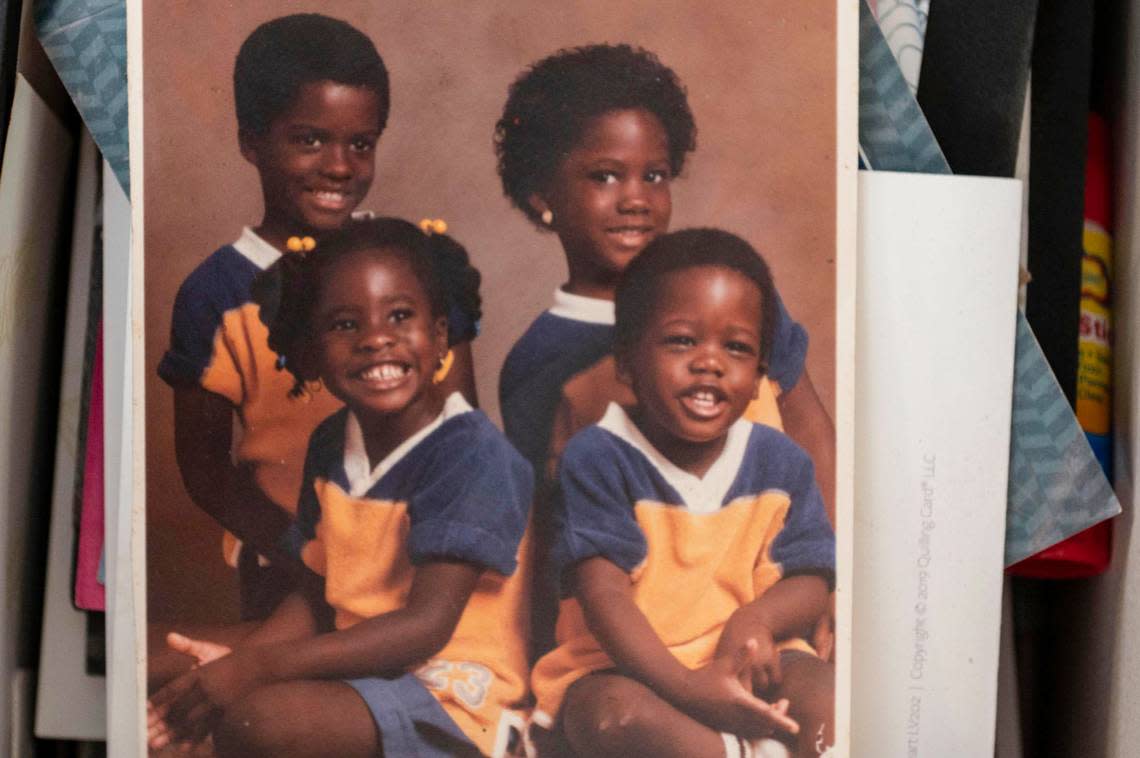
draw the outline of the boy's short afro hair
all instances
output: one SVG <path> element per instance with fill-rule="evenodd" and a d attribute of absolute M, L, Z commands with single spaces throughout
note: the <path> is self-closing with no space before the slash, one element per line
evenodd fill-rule
<path fill-rule="evenodd" d="M 640 338 L 653 310 L 657 305 L 659 281 L 668 273 L 704 266 L 716 266 L 736 271 L 755 283 L 761 293 L 760 356 L 761 369 L 766 371 L 779 317 L 775 286 L 769 267 L 757 251 L 746 241 L 730 232 L 711 228 L 692 228 L 668 233 L 657 238 L 633 259 L 620 280 L 615 295 L 615 320 L 614 351 L 617 356 L 627 355 Z"/>
<path fill-rule="evenodd" d="M 658 117 L 668 137 L 670 167 L 674 176 L 680 174 L 686 155 L 696 147 L 696 126 L 685 91 L 677 75 L 649 51 L 624 44 L 599 44 L 561 50 L 531 66 L 511 85 L 503 113 L 496 126 L 494 142 L 503 189 L 514 205 L 541 227 L 539 216 L 527 201 L 530 196 L 545 189 L 563 157 L 574 147 L 591 118 L 614 110 L 642 108 Z"/>
<path fill-rule="evenodd" d="M 316 13 L 288 15 L 268 21 L 253 31 L 241 46 L 235 62 L 233 77 L 236 115 L 240 129 L 255 134 L 265 134 L 274 119 L 287 110 L 303 84 L 325 80 L 368 89 L 376 93 L 380 102 L 378 127 L 381 132 L 386 125 L 390 104 L 388 72 L 376 48 L 367 36 L 346 22 Z"/>

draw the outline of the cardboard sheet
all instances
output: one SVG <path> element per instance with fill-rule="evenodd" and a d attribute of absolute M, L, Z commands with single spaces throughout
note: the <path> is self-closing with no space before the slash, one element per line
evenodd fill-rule
<path fill-rule="evenodd" d="M 853 691 L 878 695 L 853 698 L 852 754 L 883 756 L 993 754 L 1014 348 L 1021 183 L 1015 180 L 863 172 L 860 176 L 858 310 L 855 572 Z"/>
<path fill-rule="evenodd" d="M 84 343 L 88 319 L 88 297 L 91 273 L 95 211 L 99 167 L 93 142 L 88 137 L 82 147 L 78 177 L 67 316 L 64 341 L 50 536 L 36 708 L 35 732 L 40 738 L 83 740 L 106 739 L 106 682 L 103 677 L 89 676 L 85 669 L 86 614 L 71 603 L 71 577 L 75 528 L 73 509 L 78 463 L 84 452 L 76 447 L 80 436 L 83 382 Z"/>

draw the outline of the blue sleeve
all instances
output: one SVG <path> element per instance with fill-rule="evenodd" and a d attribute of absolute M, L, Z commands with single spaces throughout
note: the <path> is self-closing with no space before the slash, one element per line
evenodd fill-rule
<path fill-rule="evenodd" d="M 195 271 L 180 287 L 175 300 L 172 317 L 170 345 L 164 354 L 158 367 L 158 375 L 170 385 L 197 384 L 212 358 L 216 332 L 222 320 L 222 314 L 217 307 L 203 272 Z"/>
<path fill-rule="evenodd" d="M 647 557 L 647 544 L 643 533 L 635 518 L 632 501 L 627 492 L 617 456 L 621 453 L 614 449 L 605 432 L 592 426 L 571 440 L 562 457 L 558 477 L 558 491 L 555 500 L 555 536 L 552 558 L 553 566 L 563 581 L 563 593 L 567 592 L 565 570 L 582 560 L 597 556 L 606 558 L 627 573 L 632 573 Z"/>
<path fill-rule="evenodd" d="M 434 464 L 423 473 L 422 484 L 410 499 L 409 510 L 411 521 L 408 548 L 412 564 L 420 565 L 433 559 L 446 558 L 468 561 L 508 576 L 516 569 L 518 548 L 527 524 L 533 492 L 533 475 L 530 467 L 497 430 L 491 428 L 474 435 L 459 435 L 436 452 Z"/>
<path fill-rule="evenodd" d="M 795 386 L 803 372 L 808 346 L 808 336 L 806 330 L 790 316 L 777 292 L 778 320 L 775 337 L 770 355 L 768 375 L 779 384 L 782 391 L 786 392 Z"/>
<path fill-rule="evenodd" d="M 773 560 L 780 564 L 784 577 L 800 574 L 813 574 L 823 576 L 828 582 L 829 588 L 834 589 L 836 558 L 836 546 L 834 532 L 827 517 L 823 502 L 815 480 L 814 467 L 809 457 L 797 448 L 802 463 L 793 469 L 788 488 L 790 499 L 790 506 L 782 529 L 773 542 L 770 553 Z"/>

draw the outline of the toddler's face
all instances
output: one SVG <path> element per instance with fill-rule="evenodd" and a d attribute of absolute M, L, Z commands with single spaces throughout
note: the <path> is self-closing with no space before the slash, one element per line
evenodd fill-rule
<path fill-rule="evenodd" d="M 343 225 L 368 192 L 373 179 L 375 146 L 380 135 L 379 124 L 380 102 L 378 96 L 369 89 L 325 81 L 303 84 L 290 107 L 273 121 L 266 135 L 243 135 L 243 154 L 259 171 L 265 200 L 267 225 L 285 235 L 334 230 Z"/>
<path fill-rule="evenodd" d="M 535 201 L 553 211 L 553 228 L 558 234 L 567 255 L 601 273 L 603 277 L 621 273 L 636 254 L 667 229 L 671 214 L 670 171 L 667 134 L 657 117 L 642 108 L 607 112 L 593 119 L 585 129 L 579 142 L 561 163 L 548 191 Z"/>
<path fill-rule="evenodd" d="M 694 445 L 709 446 L 717 455 L 730 426 L 739 419 L 754 396 L 761 376 L 759 366 L 762 307 L 760 290 L 751 280 L 736 271 L 718 266 L 701 266 L 668 273 L 657 283 L 656 302 L 643 332 L 622 367 L 637 397 L 642 430 L 664 455 L 671 457 L 671 449 Z"/>
<path fill-rule="evenodd" d="M 410 264 L 394 250 L 381 249 L 356 251 L 335 262 L 322 277 L 313 319 L 314 336 L 319 356 L 321 378 L 332 393 L 352 409 L 364 426 L 424 404 L 440 356 L 446 352 L 446 320 L 433 318 L 428 297 Z"/>

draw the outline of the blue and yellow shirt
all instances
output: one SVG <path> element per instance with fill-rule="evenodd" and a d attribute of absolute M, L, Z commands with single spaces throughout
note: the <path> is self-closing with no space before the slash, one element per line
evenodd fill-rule
<path fill-rule="evenodd" d="M 833 584 L 835 565 L 835 540 L 817 487 L 810 458 L 793 441 L 777 430 L 741 419 L 730 429 L 723 452 L 704 477 L 697 477 L 673 465 L 645 438 L 622 409 L 614 403 L 599 423 L 581 432 L 568 444 L 560 465 L 555 516 L 557 531 L 552 560 L 561 576 L 577 562 L 600 555 L 631 575 L 634 599 L 666 646 L 685 665 L 694 669 L 710 662 L 725 624 L 737 609 L 753 601 L 782 578 L 802 573 L 820 574 Z M 537 700 L 535 721 L 550 727 L 568 687 L 584 675 L 615 666 L 588 629 L 576 598 L 563 598 L 556 633 L 557 647 L 537 662 L 531 679 Z"/>
<path fill-rule="evenodd" d="M 530 467 L 482 412 L 472 410 L 459 393 L 450 395 L 440 416 L 371 469 L 359 424 L 348 409 L 336 414 L 318 427 L 310 443 L 297 522 L 292 528 L 293 546 L 306 565 L 325 578 L 325 598 L 334 611 L 338 630 L 405 606 L 416 566 L 439 558 L 465 560 L 484 569 L 450 641 L 434 658 L 411 667 L 465 734 L 486 753 L 491 751 L 502 710 L 518 703 L 527 693 L 526 647 L 529 579 L 519 567 L 527 552 L 524 541 L 533 490 L 533 476 Z"/>
<path fill-rule="evenodd" d="M 294 513 L 301 482 L 301 469 L 309 436 L 319 423 L 342 405 L 330 393 L 321 391 L 290 397 L 294 381 L 292 374 L 277 367 L 277 354 L 268 347 L 268 330 L 251 295 L 254 279 L 280 257 L 278 250 L 246 227 L 237 241 L 214 252 L 189 275 L 180 288 L 174 303 L 170 345 L 159 364 L 158 373 L 171 386 L 194 384 L 228 399 L 237 411 L 241 429 L 234 448 L 235 460 L 251 467 L 255 481 L 268 497 L 290 513 Z"/>

